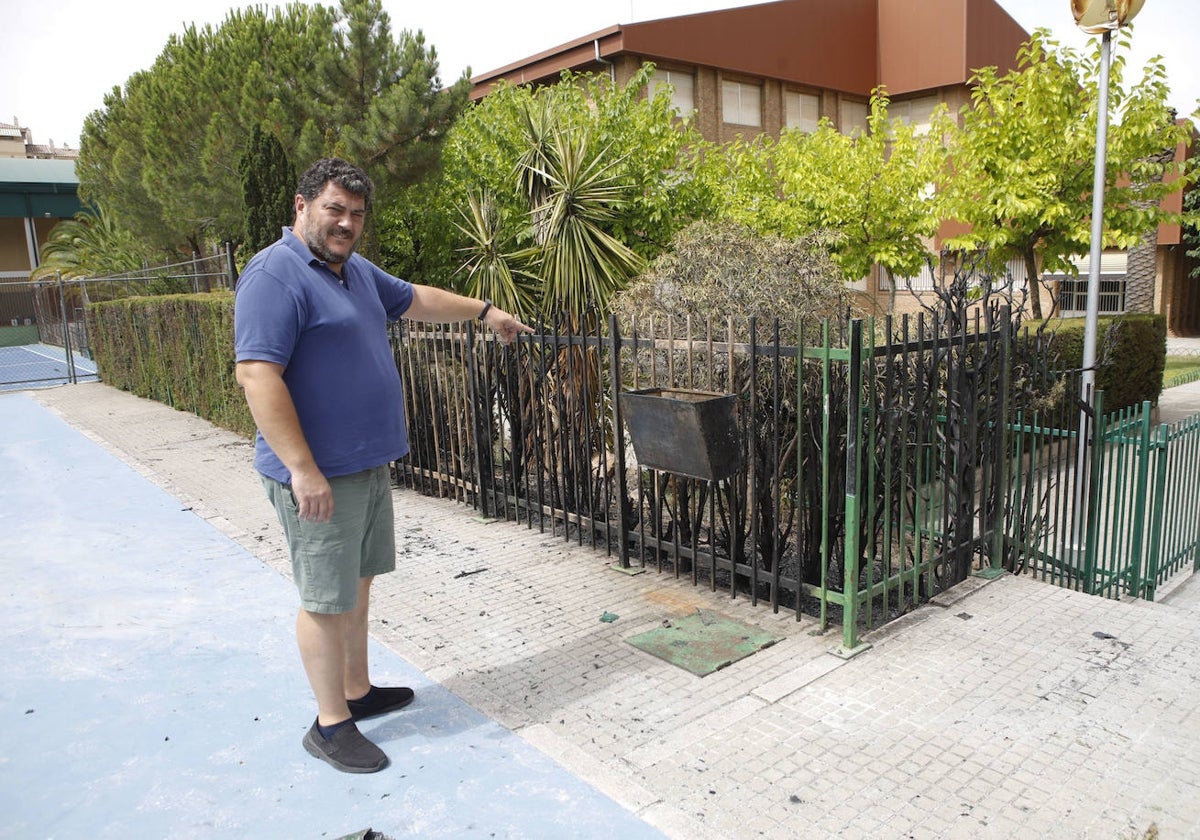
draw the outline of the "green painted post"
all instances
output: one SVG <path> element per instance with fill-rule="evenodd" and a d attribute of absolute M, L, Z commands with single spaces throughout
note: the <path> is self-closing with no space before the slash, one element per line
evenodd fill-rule
<path fill-rule="evenodd" d="M 1132 545 L 1130 574 L 1128 579 L 1127 594 L 1136 597 L 1142 597 L 1146 581 L 1142 578 L 1143 561 L 1157 566 L 1153 553 L 1144 558 L 1146 523 L 1147 516 L 1156 515 L 1147 506 L 1147 496 L 1151 456 L 1152 452 L 1150 437 L 1151 403 L 1144 400 L 1139 420 L 1139 426 L 1137 440 L 1137 470 L 1131 514 L 1133 518 L 1131 536 Z M 1149 567 L 1146 575 L 1150 574 Z"/>
<path fill-rule="evenodd" d="M 1085 491 L 1087 495 L 1084 529 L 1080 532 L 1077 526 L 1076 531 L 1084 534 L 1083 557 L 1083 591 L 1087 594 L 1096 594 L 1096 574 L 1100 516 L 1098 506 L 1107 429 L 1103 409 L 1104 398 L 1102 390 L 1095 390 L 1094 395 L 1094 422 L 1091 430 L 1090 463 L 1087 468 Z M 1079 446 L 1085 446 L 1083 436 L 1086 430 L 1082 426 L 1079 431 Z"/>
<path fill-rule="evenodd" d="M 851 325 L 849 356 L 847 410 L 844 540 L 843 611 L 843 643 L 834 653 L 842 658 L 850 658 L 868 649 L 871 645 L 859 642 L 857 631 L 860 602 L 859 584 L 860 518 L 859 486 L 860 482 L 860 447 L 862 404 L 861 398 L 862 382 L 862 320 L 857 318 Z"/>
<path fill-rule="evenodd" d="M 1161 567 L 1162 542 L 1166 507 L 1167 485 L 1169 469 L 1168 447 L 1169 427 L 1165 424 L 1159 424 L 1157 431 L 1157 439 L 1146 447 L 1147 459 L 1152 448 L 1157 453 L 1155 477 L 1154 508 L 1151 514 L 1151 531 L 1149 543 L 1144 596 L 1145 600 L 1154 601 Z"/>

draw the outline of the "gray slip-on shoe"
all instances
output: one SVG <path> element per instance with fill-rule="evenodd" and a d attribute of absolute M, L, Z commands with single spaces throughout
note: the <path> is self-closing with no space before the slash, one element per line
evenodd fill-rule
<path fill-rule="evenodd" d="M 339 728 L 329 740 L 320 733 L 316 720 L 303 739 L 303 746 L 311 755 L 325 761 L 340 771 L 351 773 L 372 773 L 384 769 L 390 761 L 385 753 L 361 734 L 352 720 Z"/>

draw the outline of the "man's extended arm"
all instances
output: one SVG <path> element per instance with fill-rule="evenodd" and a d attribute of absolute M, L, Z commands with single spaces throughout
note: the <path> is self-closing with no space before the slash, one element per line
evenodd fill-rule
<path fill-rule="evenodd" d="M 425 322 L 444 323 L 471 320 L 479 315 L 484 306 L 482 301 L 430 286 L 413 284 L 413 300 L 403 317 Z M 501 309 L 491 306 L 485 314 L 484 321 L 505 343 L 509 342 L 520 333 L 533 333 L 532 329 Z"/>
<path fill-rule="evenodd" d="M 243 390 L 256 425 L 271 449 L 292 475 L 292 491 L 297 503 L 299 519 L 320 522 L 327 522 L 333 514 L 333 497 L 328 481 L 318 468 L 302 431 L 292 397 L 282 377 L 283 366 L 265 361 L 243 361 L 236 364 L 236 377 Z"/>

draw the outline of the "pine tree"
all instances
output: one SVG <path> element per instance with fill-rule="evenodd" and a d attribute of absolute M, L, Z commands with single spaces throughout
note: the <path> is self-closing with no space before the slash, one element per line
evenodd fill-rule
<path fill-rule="evenodd" d="M 324 155 L 342 156 L 368 170 L 381 196 L 418 181 L 437 166 L 447 131 L 466 105 L 470 82 L 466 73 L 445 90 L 439 76 L 436 49 L 427 47 L 422 33 L 402 30 L 393 36 L 390 18 L 379 0 L 342 0 L 333 49 L 319 57 L 312 79 L 313 118 L 303 131 L 301 155 L 313 158 Z M 305 147 L 305 140 L 320 142 L 320 148 Z"/>
<path fill-rule="evenodd" d="M 278 139 L 271 132 L 266 132 L 258 125 L 252 129 L 250 141 L 239 162 L 245 215 L 245 227 L 243 247 L 248 253 L 255 253 L 278 239 L 282 226 L 291 222 L 294 214 L 294 199 L 296 180 L 294 169 Z"/>

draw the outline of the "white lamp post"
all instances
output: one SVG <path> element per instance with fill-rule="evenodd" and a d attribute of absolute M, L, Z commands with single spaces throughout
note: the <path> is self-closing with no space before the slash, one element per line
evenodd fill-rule
<path fill-rule="evenodd" d="M 1085 403 L 1090 399 L 1095 383 L 1096 352 L 1098 325 L 1100 266 L 1103 248 L 1103 216 L 1106 166 L 1109 88 L 1113 32 L 1129 22 L 1139 13 L 1146 0 L 1071 0 L 1072 13 L 1079 27 L 1088 34 L 1102 34 L 1102 43 L 1094 175 L 1089 274 L 1088 281 L 1080 399 Z M 1081 413 L 1075 489 L 1075 520 L 1073 529 L 1076 547 L 1081 549 L 1085 544 L 1083 529 L 1086 525 L 1085 498 L 1088 457 L 1092 442 L 1085 439 L 1086 417 Z"/>

